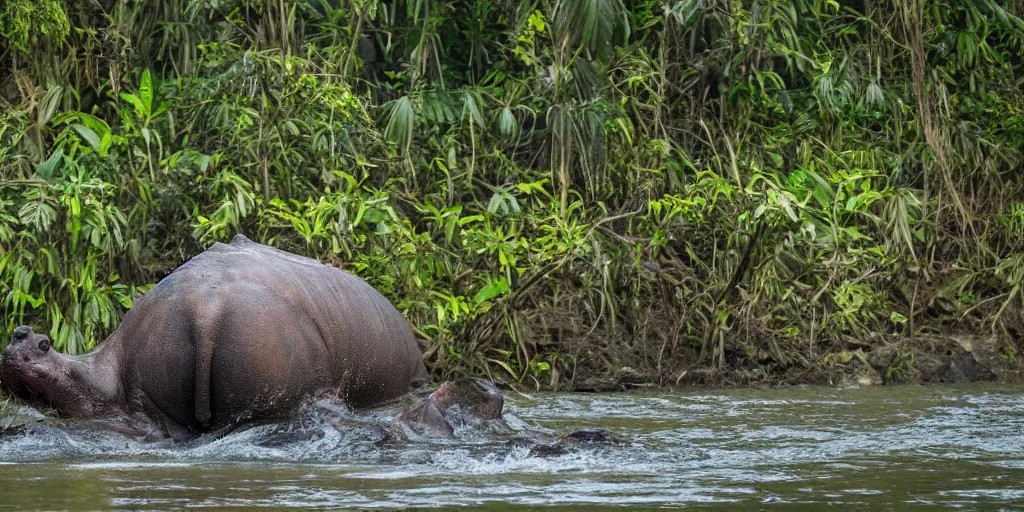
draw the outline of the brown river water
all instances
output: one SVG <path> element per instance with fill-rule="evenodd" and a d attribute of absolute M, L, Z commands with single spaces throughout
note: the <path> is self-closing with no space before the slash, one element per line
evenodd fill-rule
<path fill-rule="evenodd" d="M 43 510 L 158 510 L 200 508 L 334 509 L 454 508 L 500 510 L 554 507 L 574 510 L 696 508 L 760 510 L 820 510 L 826 507 L 855 510 L 1024 510 L 1024 387 L 990 384 L 958 386 L 911 386 L 844 389 L 821 387 L 763 390 L 688 391 L 646 394 L 507 394 L 505 427 L 466 427 L 455 441 L 417 440 L 401 443 L 384 443 L 372 428 L 333 426 L 322 410 L 288 424 L 255 427 L 217 439 L 203 439 L 184 445 L 139 443 L 117 435 L 73 426 L 35 424 L 25 431 L 0 438 L 0 508 Z M 603 428 L 622 443 L 579 447 L 560 455 L 540 456 L 526 448 L 505 445 L 511 434 L 558 436 L 580 428 Z"/>

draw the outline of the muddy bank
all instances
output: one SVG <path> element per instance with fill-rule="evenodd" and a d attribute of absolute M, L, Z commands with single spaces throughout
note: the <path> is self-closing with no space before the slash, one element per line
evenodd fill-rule
<path fill-rule="evenodd" d="M 661 371 L 627 364 L 598 368 L 591 365 L 580 365 L 580 371 L 570 378 L 544 382 L 534 377 L 520 383 L 504 381 L 507 385 L 528 387 L 532 389 L 589 392 L 607 392 L 654 388 L 666 389 L 691 387 L 712 388 L 812 385 L 831 386 L 905 384 L 954 384 L 978 382 L 1024 383 L 1024 364 L 1014 344 L 994 337 L 965 334 L 951 334 L 913 337 L 877 336 L 872 339 L 847 343 L 851 348 L 831 351 L 816 357 L 798 353 L 776 359 L 772 353 L 728 353 L 723 365 L 678 363 Z"/>

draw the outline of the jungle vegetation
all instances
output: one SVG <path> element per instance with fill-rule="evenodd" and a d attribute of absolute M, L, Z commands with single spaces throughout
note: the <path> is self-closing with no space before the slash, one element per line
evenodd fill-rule
<path fill-rule="evenodd" d="M 818 380 L 875 352 L 887 354 L 885 381 L 914 380 L 914 362 L 929 334 L 961 330 L 995 337 L 1006 359 L 1014 359 L 1024 335 L 1024 8 L 1022 0 L 470 0 L 5 0 L 0 8 L 0 346 L 14 326 L 30 323 L 70 354 L 87 351 L 111 331 L 137 295 L 204 248 L 237 233 L 344 268 L 368 280 L 403 310 L 422 339 L 428 364 L 438 378 L 469 374 L 564 388 L 589 375 L 618 375 L 625 366 L 655 382 L 672 384 L 689 369 L 704 369 L 731 382 Z"/>

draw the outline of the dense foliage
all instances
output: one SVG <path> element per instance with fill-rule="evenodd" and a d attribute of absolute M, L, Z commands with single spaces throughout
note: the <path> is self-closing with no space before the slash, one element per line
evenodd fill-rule
<path fill-rule="evenodd" d="M 81 353 L 109 333 L 136 296 L 189 257 L 237 233 L 334 264 L 362 276 L 393 300 L 414 324 L 437 376 L 470 373 L 555 385 L 587 375 L 615 374 L 624 364 L 669 383 L 689 367 L 717 368 L 734 380 L 796 378 L 863 360 L 865 351 L 889 345 L 887 380 L 912 379 L 916 337 L 951 328 L 994 333 L 1012 359 L 1024 332 L 1024 2 L 988 0 L 685 0 L 383 1 L 375 0 L 8 0 L 0 5 L 0 308 L 5 333 L 25 322 L 49 332 L 61 350 Z"/>

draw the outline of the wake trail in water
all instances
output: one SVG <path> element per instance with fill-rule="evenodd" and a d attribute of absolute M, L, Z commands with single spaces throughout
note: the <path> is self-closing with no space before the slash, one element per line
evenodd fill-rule
<path fill-rule="evenodd" d="M 656 471 L 656 462 L 647 458 L 641 446 L 621 442 L 593 445 L 586 443 L 558 451 L 537 452 L 539 440 L 553 440 L 558 436 L 555 430 L 524 421 L 514 413 L 506 412 L 502 419 L 479 422 L 466 421 L 457 423 L 455 440 L 418 435 L 394 420 L 398 411 L 390 409 L 356 414 L 322 401 L 305 410 L 292 421 L 244 427 L 222 436 L 205 435 L 191 441 L 176 444 L 170 441 L 143 442 L 99 427 L 51 420 L 28 424 L 18 433 L 0 437 L 0 463 L 24 463 L 66 461 L 76 468 L 104 468 L 175 467 L 195 464 L 260 462 L 264 463 L 344 465 L 355 468 L 372 466 L 372 470 L 351 472 L 350 478 L 400 478 L 441 473 L 484 474 L 570 472 L 607 472 L 629 470 L 645 473 Z"/>

